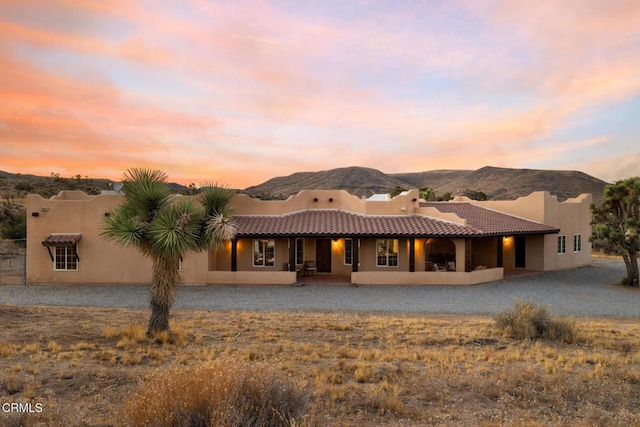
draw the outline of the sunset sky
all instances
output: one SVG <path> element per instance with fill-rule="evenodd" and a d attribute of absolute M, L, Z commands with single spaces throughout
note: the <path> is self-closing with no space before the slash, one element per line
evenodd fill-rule
<path fill-rule="evenodd" d="M 373 167 L 387 173 L 448 169 L 476 169 L 483 166 L 579 170 L 608 181 L 640 175 L 640 0 L 585 0 L 327 1 L 99 0 L 0 0 L 0 170 L 19 173 L 119 179 L 128 167 L 150 167 L 164 170 L 172 181 L 183 183 L 221 182 L 238 189 L 258 184 L 272 177 L 349 166 Z"/>

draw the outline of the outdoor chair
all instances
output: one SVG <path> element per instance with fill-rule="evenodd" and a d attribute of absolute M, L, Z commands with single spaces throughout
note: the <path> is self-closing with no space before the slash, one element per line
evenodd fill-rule
<path fill-rule="evenodd" d="M 315 262 L 316 261 L 305 261 L 304 264 L 304 275 L 309 275 L 314 274 L 317 272 L 317 268 Z"/>

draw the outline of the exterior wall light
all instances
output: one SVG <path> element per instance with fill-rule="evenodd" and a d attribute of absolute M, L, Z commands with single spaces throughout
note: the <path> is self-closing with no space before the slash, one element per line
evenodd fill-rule
<path fill-rule="evenodd" d="M 318 198 L 316 197 L 314 197 L 313 201 L 316 202 L 318 202 Z"/>
<path fill-rule="evenodd" d="M 39 213 L 37 212 L 33 212 L 31 213 L 32 217 L 38 217 L 39 215 Z"/>
<path fill-rule="evenodd" d="M 334 200 L 332 197 L 328 199 L 330 201 L 328 202 L 333 202 Z"/>

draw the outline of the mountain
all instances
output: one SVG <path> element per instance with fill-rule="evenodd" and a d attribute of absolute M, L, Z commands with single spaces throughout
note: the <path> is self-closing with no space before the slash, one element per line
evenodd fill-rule
<path fill-rule="evenodd" d="M 52 173 L 51 176 L 38 176 L 29 174 L 11 173 L 0 170 L 0 197 L 5 200 L 16 199 L 20 199 L 29 193 L 36 193 L 41 195 L 46 198 L 56 195 L 59 191 L 66 190 L 79 190 L 89 194 L 98 194 L 104 190 L 113 190 L 112 186 L 114 181 L 106 179 L 85 177 L 78 175 L 68 178 Z M 178 193 L 186 191 L 187 188 L 179 184 L 169 183 L 173 190 Z"/>
<path fill-rule="evenodd" d="M 453 197 L 457 194 L 484 193 L 488 199 L 510 200 L 537 191 L 548 191 L 562 200 L 584 193 L 592 193 L 595 203 L 600 203 L 606 182 L 579 171 L 566 171 L 500 168 L 487 166 L 476 170 L 439 170 L 410 173 L 386 174 L 376 169 L 361 167 L 348 167 L 316 172 L 300 172 L 287 176 L 273 178 L 259 185 L 253 186 L 240 191 L 255 197 L 268 198 L 285 198 L 304 189 L 343 189 L 354 195 L 367 197 L 377 193 L 389 193 L 397 187 L 408 189 L 430 187 L 439 197 L 449 192 Z M 26 193 L 39 193 L 46 197 L 56 194 L 61 190 L 79 189 L 93 195 L 103 190 L 111 189 L 113 181 L 77 176 L 70 178 L 63 178 L 56 174 L 46 177 L 30 175 L 16 174 L 0 171 L 0 195 L 3 199 L 24 197 Z M 189 191 L 186 187 L 172 183 L 175 192 Z"/>
<path fill-rule="evenodd" d="M 579 171 L 566 171 L 500 168 L 487 166 L 476 170 L 439 170 L 411 173 L 386 174 L 376 169 L 357 167 L 350 167 L 318 172 L 299 172 L 288 176 L 273 178 L 259 185 L 247 188 L 242 192 L 257 197 L 287 197 L 304 189 L 343 189 L 352 194 L 367 197 L 375 193 L 390 193 L 397 185 L 407 189 L 429 187 L 439 196 L 449 193 L 454 196 L 458 194 L 467 194 L 471 192 L 484 192 L 488 199 L 512 200 L 536 191 L 548 191 L 562 200 L 584 193 L 591 193 L 596 203 L 601 202 L 604 186 L 608 183 Z"/>
<path fill-rule="evenodd" d="M 326 190 L 335 189 L 343 189 L 354 195 L 370 197 L 374 193 L 389 192 L 397 186 L 407 186 L 405 182 L 372 168 L 356 167 L 348 167 L 318 172 L 299 172 L 288 176 L 273 178 L 259 185 L 246 188 L 243 193 L 256 197 L 272 197 L 281 198 L 296 194 L 303 189 L 311 190 L 320 189 Z"/>
<path fill-rule="evenodd" d="M 529 194 L 534 191 L 547 191 L 556 196 L 561 200 L 577 196 L 582 193 L 591 193 L 597 203 L 601 200 L 604 187 L 607 183 L 599 179 L 579 171 L 544 170 L 501 168 L 487 166 L 474 171 L 432 171 L 410 174 L 396 174 L 390 175 L 404 181 L 415 188 L 430 187 L 438 194 L 450 193 L 453 195 L 470 191 L 481 191 L 487 195 L 488 199 L 512 200 Z"/>

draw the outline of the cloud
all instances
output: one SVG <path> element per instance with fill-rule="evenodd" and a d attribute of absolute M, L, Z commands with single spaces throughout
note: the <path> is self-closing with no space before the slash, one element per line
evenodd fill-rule
<path fill-rule="evenodd" d="M 601 119 L 594 114 L 612 114 L 608 107 L 640 95 L 640 6 L 634 1 L 563 3 L 548 1 L 458 1 L 442 4 L 407 2 L 400 8 L 394 3 L 286 3 L 263 1 L 215 2 L 196 0 L 158 5 L 140 1 L 95 2 L 84 0 L 60 0 L 38 4 L 41 15 L 32 15 L 33 2 L 6 2 L 0 6 L 0 67 L 0 134 L 11 158 L 0 165 L 31 169 L 35 163 L 47 163 L 91 175 L 91 169 L 114 176 L 128 167 L 144 165 L 163 168 L 171 175 L 190 182 L 215 179 L 243 187 L 284 173 L 353 165 L 371 166 L 389 172 L 443 168 L 474 168 L 489 164 L 512 166 L 557 164 L 557 158 L 597 149 L 595 141 L 602 137 L 616 145 L 614 131 L 604 127 L 586 135 L 581 129 Z"/>

